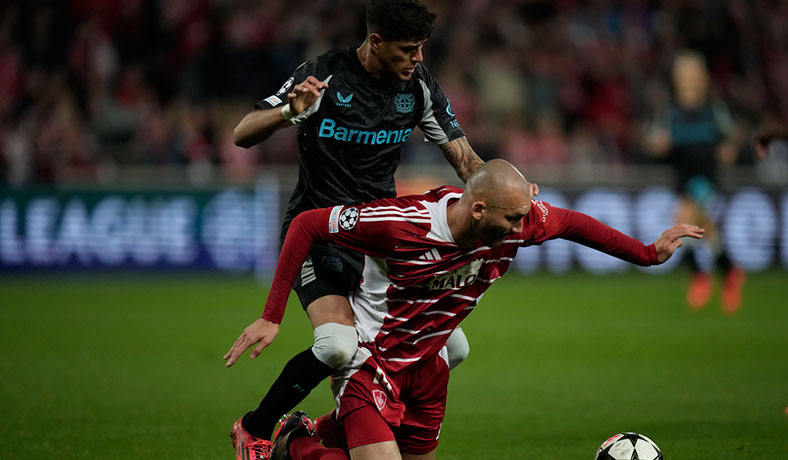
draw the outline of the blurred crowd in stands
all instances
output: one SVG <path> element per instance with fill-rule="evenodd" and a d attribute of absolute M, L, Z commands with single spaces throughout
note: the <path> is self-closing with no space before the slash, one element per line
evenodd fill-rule
<path fill-rule="evenodd" d="M 350 46 L 364 39 L 364 0 L 103 0 L 30 0 L 1 3 L 0 19 L 0 184 L 56 184 L 65 169 L 94 179 L 126 165 L 180 165 L 242 177 L 261 166 L 296 162 L 295 132 L 291 130 L 249 150 L 233 146 L 232 129 L 255 102 L 274 93 L 301 62 L 333 47 Z M 438 25 L 425 51 L 425 65 L 438 77 L 470 141 L 483 158 L 504 157 L 517 164 L 588 165 L 650 162 L 641 145 L 642 127 L 654 111 L 670 102 L 670 69 L 674 54 L 683 47 L 698 50 L 706 57 L 712 75 L 714 95 L 724 100 L 744 134 L 765 121 L 788 121 L 788 2 L 777 0 L 670 0 L 666 1 L 564 0 L 425 0 L 438 15 Z M 405 163 L 443 162 L 439 149 L 412 141 L 403 153 Z M 752 161 L 744 142 L 736 162 Z"/>

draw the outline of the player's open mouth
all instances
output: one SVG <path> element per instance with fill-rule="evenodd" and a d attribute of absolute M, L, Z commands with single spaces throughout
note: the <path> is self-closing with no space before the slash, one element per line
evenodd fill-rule
<path fill-rule="evenodd" d="M 415 70 L 415 65 L 414 67 L 410 67 L 406 68 L 403 69 L 403 74 L 407 76 L 408 76 L 412 75 Z"/>

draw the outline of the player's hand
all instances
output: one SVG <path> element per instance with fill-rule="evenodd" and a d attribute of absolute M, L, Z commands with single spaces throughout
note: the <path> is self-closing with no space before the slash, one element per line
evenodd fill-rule
<path fill-rule="evenodd" d="M 250 354 L 250 359 L 255 359 L 262 351 L 266 347 L 274 340 L 278 333 L 279 329 L 279 325 L 261 318 L 260 318 L 245 328 L 243 332 L 225 355 L 223 359 L 227 361 L 226 367 L 231 367 L 241 355 L 245 351 L 250 347 L 257 344 Z"/>
<path fill-rule="evenodd" d="M 668 260 L 673 254 L 683 243 L 681 238 L 686 237 L 690 237 L 698 239 L 702 238 L 706 229 L 693 225 L 685 224 L 677 224 L 662 233 L 654 243 L 657 253 L 658 263 L 661 264 Z"/>
<path fill-rule="evenodd" d="M 302 83 L 295 85 L 292 92 L 288 94 L 288 98 L 291 110 L 295 117 L 313 105 L 320 96 L 322 91 L 328 88 L 328 84 L 319 80 L 313 76 L 309 75 Z"/>

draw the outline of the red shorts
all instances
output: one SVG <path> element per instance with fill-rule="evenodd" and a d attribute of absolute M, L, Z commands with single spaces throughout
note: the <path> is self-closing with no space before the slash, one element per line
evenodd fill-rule
<path fill-rule="evenodd" d="M 437 448 L 440 429 L 444 417 L 449 373 L 447 362 L 443 357 L 437 355 L 395 373 L 387 374 L 371 357 L 358 369 L 347 377 L 335 377 L 333 384 L 339 401 L 338 414 L 344 425 L 349 449 L 364 445 L 395 440 L 402 452 L 414 454 L 425 454 Z"/>

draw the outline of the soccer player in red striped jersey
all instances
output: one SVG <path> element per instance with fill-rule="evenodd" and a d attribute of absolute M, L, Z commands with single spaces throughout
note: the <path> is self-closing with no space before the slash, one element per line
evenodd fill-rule
<path fill-rule="evenodd" d="M 343 423 L 350 455 L 354 460 L 398 458 L 433 459 L 445 407 L 448 368 L 444 346 L 450 333 L 478 304 L 487 288 L 507 271 L 519 248 L 558 238 L 568 239 L 644 267 L 665 262 L 682 243 L 680 237 L 702 238 L 703 229 L 681 223 L 665 231 L 654 243 L 648 246 L 584 214 L 532 200 L 530 183 L 510 164 L 502 160 L 493 160 L 480 167 L 469 179 L 465 190 L 445 185 L 421 195 L 378 200 L 365 205 L 326 208 L 303 212 L 294 220 L 286 238 L 262 318 L 249 325 L 228 352 L 230 366 L 244 351 L 255 344 L 255 357 L 279 332 L 262 325 L 281 322 L 290 289 L 313 243 L 329 242 L 366 254 L 362 282 L 351 298 L 360 345 L 350 364 L 333 376 L 332 384 L 337 405 L 337 418 Z M 289 447 L 290 456 L 296 460 L 307 450 L 314 454 L 314 438 L 296 438 Z"/>

